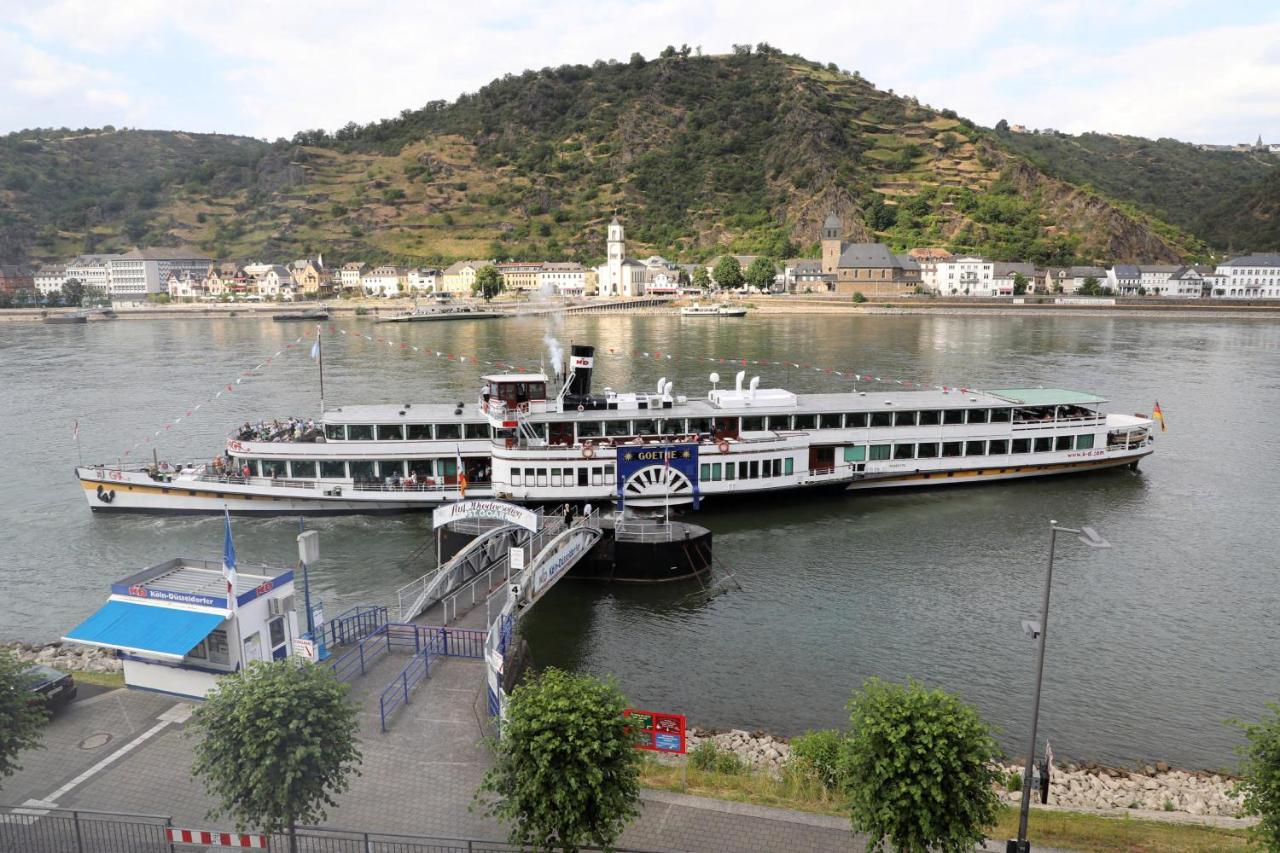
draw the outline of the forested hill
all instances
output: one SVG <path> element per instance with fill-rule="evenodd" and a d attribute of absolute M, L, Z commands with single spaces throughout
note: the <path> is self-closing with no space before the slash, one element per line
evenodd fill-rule
<path fill-rule="evenodd" d="M 333 134 L 307 130 L 273 145 L 238 137 L 136 131 L 24 132 L 0 140 L 0 261 L 62 258 L 87 249 L 107 251 L 135 245 L 194 245 L 217 257 L 277 259 L 322 250 L 327 258 L 414 263 L 477 257 L 600 260 L 606 223 L 616 209 L 628 227 L 629 252 L 698 260 L 727 251 L 785 256 L 813 252 L 820 223 L 829 209 L 842 214 L 850 239 L 881 239 L 898 247 L 928 245 L 1046 263 L 1094 260 L 1172 261 L 1205 253 L 1193 220 L 1155 200 L 1134 199 L 1118 178 L 1113 187 L 1016 147 L 1008 137 L 877 88 L 856 74 L 759 49 L 749 54 L 701 58 L 673 52 L 659 59 L 565 67 L 507 76 L 452 103 L 436 102 L 368 126 L 350 125 Z"/>
<path fill-rule="evenodd" d="M 1003 132 L 997 135 L 1002 143 L 1048 173 L 1071 183 L 1093 187 L 1113 198 L 1135 205 L 1193 234 L 1215 248 L 1228 251 L 1269 250 L 1280 248 L 1280 156 L 1268 152 L 1206 151 L 1194 145 L 1170 139 L 1151 140 L 1139 137 L 1091 133 L 1074 136 L 1056 133 L 1023 134 Z"/>

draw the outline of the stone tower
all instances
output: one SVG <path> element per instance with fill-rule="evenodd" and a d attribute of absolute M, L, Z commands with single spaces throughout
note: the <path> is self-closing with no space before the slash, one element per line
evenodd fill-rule
<path fill-rule="evenodd" d="M 835 273 L 843 250 L 842 237 L 842 224 L 840 218 L 832 211 L 826 218 L 823 225 L 821 236 L 822 258 L 822 272 L 827 273 Z"/>
<path fill-rule="evenodd" d="M 623 262 L 625 257 L 624 238 L 624 229 L 615 215 L 608 227 L 607 234 L 607 286 L 603 281 L 600 290 L 603 295 L 618 295 L 622 289 Z"/>

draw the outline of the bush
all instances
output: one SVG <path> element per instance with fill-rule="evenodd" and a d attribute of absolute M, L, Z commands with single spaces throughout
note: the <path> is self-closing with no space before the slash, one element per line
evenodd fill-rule
<path fill-rule="evenodd" d="M 640 758 L 632 733 L 628 730 L 622 713 L 627 704 L 614 683 L 551 668 L 512 691 L 500 740 L 496 745 L 494 766 L 486 773 L 479 792 L 496 795 L 499 799 L 487 803 L 486 813 L 510 821 L 509 842 L 522 848 L 577 850 L 584 843 L 610 848 L 628 823 L 638 815 Z"/>
<path fill-rule="evenodd" d="M 849 701 L 851 731 L 845 752 L 846 791 L 850 797 L 852 829 L 870 834 L 872 851 L 883 850 L 888 843 L 898 850 L 967 850 L 983 842 L 984 830 L 995 822 L 998 799 L 993 786 L 1001 779 L 993 765 L 999 754 L 991 731 L 974 710 L 952 694 L 911 681 L 904 685 L 886 683 L 872 678 Z"/>
<path fill-rule="evenodd" d="M 712 739 L 707 739 L 700 742 L 689 754 L 689 761 L 694 769 L 727 775 L 737 775 L 744 770 L 745 766 L 736 754 L 728 750 L 722 750 Z"/>
<path fill-rule="evenodd" d="M 828 730 L 811 731 L 793 739 L 791 743 L 791 760 L 800 767 L 812 774 L 829 790 L 839 790 L 844 784 L 841 767 L 844 738 L 838 730 Z"/>
<path fill-rule="evenodd" d="M 689 754 L 689 762 L 695 769 L 710 772 L 715 771 L 719 752 L 716 743 L 709 738 L 700 742 Z"/>
<path fill-rule="evenodd" d="M 1243 814 L 1260 817 L 1260 821 L 1249 830 L 1252 841 L 1265 850 L 1280 851 L 1280 703 L 1267 703 L 1267 712 L 1258 723 L 1238 724 L 1247 742 L 1236 748 L 1242 759 L 1240 770 L 1243 778 L 1233 793 L 1243 794 Z"/>
<path fill-rule="evenodd" d="M 363 316 L 368 314 L 368 309 L 363 306 L 357 306 L 354 313 L 358 316 Z"/>
<path fill-rule="evenodd" d="M 861 292 L 854 292 L 852 296 L 852 302 L 856 304 L 866 303 L 867 299 Z"/>

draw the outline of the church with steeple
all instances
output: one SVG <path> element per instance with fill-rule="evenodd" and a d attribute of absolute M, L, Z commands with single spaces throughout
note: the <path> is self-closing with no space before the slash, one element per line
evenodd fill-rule
<path fill-rule="evenodd" d="M 598 294 L 602 296 L 631 298 L 644 295 L 647 276 L 647 267 L 642 263 L 634 259 L 626 257 L 624 229 L 615 214 L 608 227 L 606 244 L 607 252 L 605 264 L 597 268 Z"/>
<path fill-rule="evenodd" d="M 922 282 L 920 265 L 908 255 L 895 255 L 882 243 L 851 243 L 843 241 L 843 224 L 836 212 L 830 212 L 824 221 L 821 231 L 821 270 L 833 282 L 834 292 L 851 295 L 856 292 L 866 297 L 892 297 L 912 292 Z"/>

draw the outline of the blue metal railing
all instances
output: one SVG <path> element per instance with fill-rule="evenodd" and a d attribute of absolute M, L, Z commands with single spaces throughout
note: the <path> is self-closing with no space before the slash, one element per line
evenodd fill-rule
<path fill-rule="evenodd" d="M 441 656 L 483 659 L 486 635 L 484 630 L 446 627 L 417 626 L 423 646 L 436 655 Z"/>
<path fill-rule="evenodd" d="M 387 718 L 400 706 L 409 702 L 409 693 L 422 681 L 429 676 L 429 651 L 425 648 L 414 654 L 410 661 L 383 691 L 380 697 L 380 708 L 381 728 L 383 732 L 387 731 Z"/>
<path fill-rule="evenodd" d="M 321 665 L 329 667 L 340 681 L 346 682 L 366 672 L 368 667 L 379 655 L 388 653 L 391 646 L 391 639 L 384 625 L 365 637 L 353 648 L 341 655 L 333 657 Z"/>
<path fill-rule="evenodd" d="M 374 605 L 353 607 L 319 627 L 316 632 L 329 648 L 336 646 L 358 641 L 372 634 L 388 621 L 388 607 Z"/>

